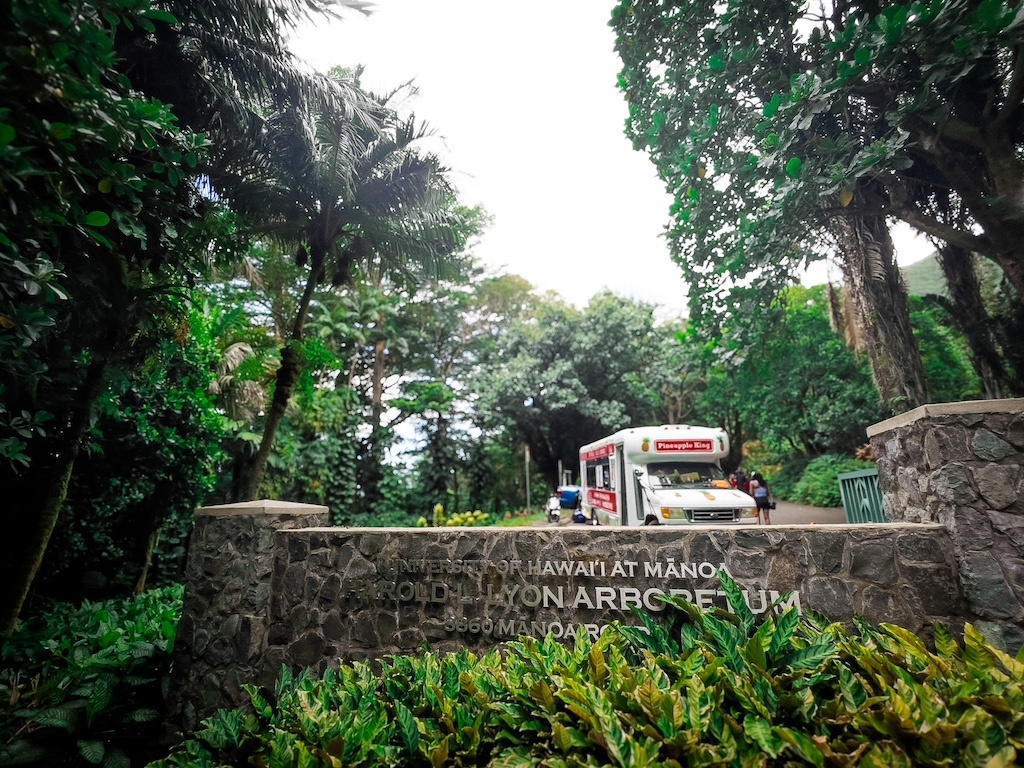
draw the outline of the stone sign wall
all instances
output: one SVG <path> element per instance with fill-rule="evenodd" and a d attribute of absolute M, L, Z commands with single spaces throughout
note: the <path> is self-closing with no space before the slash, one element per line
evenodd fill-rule
<path fill-rule="evenodd" d="M 933 522 L 942 524 L 950 533 L 969 610 L 980 618 L 975 623 L 990 640 L 1015 650 L 1024 644 L 1024 513 L 1024 399 L 931 404 L 870 427 L 868 432 L 879 469 L 879 480 L 889 518 L 899 522 Z"/>
<path fill-rule="evenodd" d="M 199 510 L 186 573 L 186 598 L 176 646 L 172 706 L 188 731 L 216 709 L 244 703 L 243 683 L 272 686 L 282 666 L 322 669 L 338 662 L 420 651 L 425 642 L 438 651 L 491 647 L 515 636 L 552 634 L 570 640 L 581 631 L 596 637 L 612 620 L 636 623 L 633 607 L 658 613 L 660 594 L 678 595 L 704 607 L 726 607 L 717 572 L 722 568 L 738 582 L 752 611 L 761 612 L 790 604 L 845 621 L 858 614 L 873 622 L 894 622 L 927 638 L 937 621 L 957 630 L 970 620 L 991 640 L 1015 652 L 1024 639 L 1024 399 L 926 406 L 869 429 L 890 525 L 831 526 L 590 528 L 326 529 L 327 509 L 279 502 L 258 502 Z"/>
<path fill-rule="evenodd" d="M 234 706 L 246 700 L 242 685 L 266 677 L 262 656 L 266 650 L 272 580 L 278 548 L 287 539 L 278 540 L 278 534 L 296 528 L 325 525 L 330 515 L 326 507 L 275 501 L 258 501 L 198 510 L 185 572 L 185 599 L 174 648 L 173 677 L 168 711 L 180 714 L 190 731 L 220 706 Z"/>
<path fill-rule="evenodd" d="M 571 640 L 580 631 L 595 636 L 614 620 L 638 624 L 632 606 L 656 613 L 663 608 L 657 596 L 674 593 L 705 607 L 727 607 L 717 574 L 721 567 L 738 582 L 755 613 L 785 607 L 812 608 L 840 621 L 860 614 L 875 622 L 892 621 L 927 636 L 937 620 L 957 629 L 965 620 L 956 565 L 946 530 L 938 525 L 711 528 L 593 528 L 337 529 L 320 527 L 323 508 L 310 508 L 309 528 L 301 527 L 303 510 L 295 504 L 276 510 L 252 505 L 201 509 L 188 567 L 185 611 L 176 648 L 178 706 L 189 730 L 216 708 L 244 702 L 243 682 L 272 686 L 283 665 L 321 670 L 341 659 L 353 660 L 420 651 L 426 642 L 437 651 L 490 647 L 521 635 L 553 635 Z"/>

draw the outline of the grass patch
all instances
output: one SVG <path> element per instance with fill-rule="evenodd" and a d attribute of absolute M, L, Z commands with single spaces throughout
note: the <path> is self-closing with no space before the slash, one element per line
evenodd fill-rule
<path fill-rule="evenodd" d="M 500 518 L 493 524 L 497 527 L 529 527 L 545 523 L 546 519 L 546 513 L 542 511 L 535 512 L 529 511 L 516 512 L 506 513 L 506 516 Z"/>

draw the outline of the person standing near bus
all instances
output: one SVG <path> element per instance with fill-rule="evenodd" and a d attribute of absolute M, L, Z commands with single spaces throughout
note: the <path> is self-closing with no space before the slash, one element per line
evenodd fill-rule
<path fill-rule="evenodd" d="M 771 504 L 768 486 L 763 476 L 760 472 L 755 472 L 751 477 L 749 486 L 751 495 L 753 496 L 758 512 L 759 524 L 763 523 L 770 526 L 770 510 Z"/>
<path fill-rule="evenodd" d="M 750 493 L 749 483 L 748 479 L 742 469 L 743 468 L 738 468 L 735 474 L 737 482 L 737 488 L 745 493 Z"/>

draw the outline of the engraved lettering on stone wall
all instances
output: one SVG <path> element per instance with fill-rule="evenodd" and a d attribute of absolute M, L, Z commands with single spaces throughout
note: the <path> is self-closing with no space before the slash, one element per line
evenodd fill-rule
<path fill-rule="evenodd" d="M 377 562 L 375 576 L 344 581 L 340 596 L 349 609 L 376 607 L 384 609 L 412 603 L 444 605 L 444 629 L 450 633 L 509 638 L 527 635 L 572 639 L 581 632 L 597 637 L 613 618 L 625 624 L 638 624 L 631 610 L 636 608 L 655 613 L 664 610 L 663 596 L 678 596 L 701 607 L 732 610 L 718 582 L 719 569 L 729 573 L 725 563 L 675 561 L 672 557 L 657 561 L 586 559 L 569 560 L 383 559 Z M 742 589 L 742 595 L 755 615 L 771 609 L 781 612 L 791 605 L 800 610 L 799 593 L 784 595 L 775 589 Z M 533 614 L 539 608 L 565 611 L 563 619 L 537 619 Z M 600 615 L 601 620 L 587 621 L 587 611 Z M 558 583 L 558 579 L 571 579 L 572 583 Z"/>

